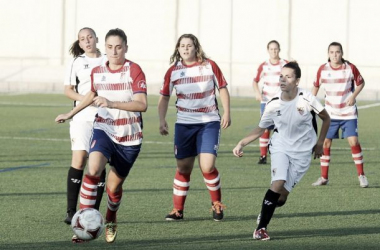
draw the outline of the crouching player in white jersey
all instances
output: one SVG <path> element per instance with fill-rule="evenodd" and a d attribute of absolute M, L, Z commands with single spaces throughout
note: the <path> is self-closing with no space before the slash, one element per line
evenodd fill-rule
<path fill-rule="evenodd" d="M 260 105 L 261 115 L 263 114 L 266 104 L 270 100 L 281 91 L 280 88 L 279 76 L 282 68 L 288 61 L 281 59 L 279 55 L 280 51 L 280 44 L 275 40 L 271 40 L 267 45 L 267 50 L 269 55 L 269 59 L 264 62 L 258 67 L 256 76 L 253 81 L 253 87 L 255 91 L 256 99 L 258 101 L 260 101 Z M 258 164 L 267 164 L 267 158 L 268 144 L 270 135 L 270 131 L 273 130 L 273 126 L 267 128 L 263 134 L 259 139 L 260 152 L 260 156 Z M 263 84 L 260 92 L 258 84 L 261 80 Z"/>
<path fill-rule="evenodd" d="M 321 156 L 323 151 L 323 143 L 329 127 L 330 121 L 329 115 L 317 98 L 307 91 L 298 87 L 301 75 L 301 70 L 296 62 L 290 62 L 281 69 L 280 82 L 281 92 L 267 104 L 258 126 L 247 136 L 240 141 L 233 150 L 233 154 L 238 157 L 243 157 L 243 147 L 260 137 L 267 127 L 271 125 L 275 126 L 274 132 L 270 142 L 269 150 L 271 155 L 271 185 L 264 197 L 262 204 L 261 214 L 259 216 L 258 225 L 253 234 L 253 238 L 257 240 L 269 240 L 270 238 L 268 234 L 267 227 L 274 213 L 276 207 L 284 205 L 290 192 L 293 188 L 302 178 L 310 166 L 312 152 L 314 151 L 314 159 Z M 314 119 L 313 110 L 322 120 L 322 126 L 318 140 Z"/>
<path fill-rule="evenodd" d="M 315 186 L 328 185 L 328 173 L 330 162 L 330 149 L 332 144 L 332 140 L 339 138 L 339 130 L 342 129 L 342 138 L 347 138 L 349 144 L 351 148 L 352 157 L 356 166 L 360 187 L 366 188 L 369 184 L 367 178 L 364 173 L 364 164 L 362 150 L 358 138 L 358 113 L 356 105 L 356 97 L 364 87 L 365 82 L 356 66 L 349 62 L 343 59 L 343 49 L 341 43 L 333 42 L 328 46 L 328 62 L 320 66 L 312 92 L 315 96 L 318 92 L 320 87 L 324 88 L 325 92 L 325 107 L 331 118 L 331 124 L 324 143 L 323 150 L 323 155 L 320 159 L 321 171 L 321 177 L 311 185 Z"/>
<path fill-rule="evenodd" d="M 147 91 L 145 76 L 140 66 L 126 59 L 125 54 L 128 48 L 126 34 L 120 29 L 112 29 L 106 34 L 105 45 L 108 61 L 104 64 L 93 69 L 91 75 L 92 84 L 90 92 L 86 94 L 81 103 L 68 113 L 57 116 L 55 121 L 60 123 L 72 117 L 81 110 L 93 103 L 99 107 L 94 124 L 93 134 L 90 148 L 88 173 L 84 177 L 80 192 L 80 208 L 94 207 L 96 200 L 98 183 L 107 163 L 111 165 L 107 180 L 106 187 L 108 197 L 106 217 L 106 240 L 109 244 L 115 241 L 117 234 L 116 214 L 121 203 L 122 193 L 122 186 L 140 152 L 142 141 L 142 118 L 141 113 L 147 110 Z M 73 242 L 81 242 L 74 235 Z"/>
<path fill-rule="evenodd" d="M 74 107 L 78 105 L 86 94 L 91 90 L 91 72 L 93 68 L 100 65 L 107 57 L 101 55 L 96 45 L 98 41 L 94 30 L 88 27 L 80 29 L 78 35 L 78 39 L 71 45 L 70 52 L 74 58 L 70 61 L 66 71 L 64 82 L 64 92 L 66 96 L 74 101 Z M 94 120 L 97 112 L 97 107 L 92 106 L 88 106 L 73 117 L 72 121 L 70 121 L 70 132 L 72 156 L 72 161 L 71 166 L 68 172 L 67 181 L 67 214 L 64 222 L 70 225 L 73 216 L 76 211 L 77 203 L 84 169 L 86 165 L 87 161 Z M 100 203 L 104 192 L 105 174 L 104 170 L 101 175 L 97 193 L 97 198 L 95 208 L 99 210 Z"/>
<path fill-rule="evenodd" d="M 230 110 L 230 99 L 226 81 L 221 71 L 215 62 L 207 58 L 197 38 L 191 34 L 184 34 L 178 40 L 170 62 L 175 64 L 170 67 L 165 76 L 163 85 L 160 92 L 161 96 L 159 100 L 158 109 L 160 122 L 159 129 L 161 135 L 168 135 L 168 125 L 165 119 L 172 90 L 176 89 L 177 100 L 176 104 L 177 112 L 177 118 L 174 135 L 174 152 L 177 163 L 177 169 L 174 180 L 173 189 L 173 210 L 166 216 L 166 220 L 176 221 L 182 220 L 185 201 L 190 184 L 190 176 L 192 172 L 196 156 L 206 184 L 210 194 L 212 203 L 213 219 L 217 221 L 223 220 L 223 211 L 225 207 L 221 202 L 221 187 L 220 176 L 215 164 L 220 138 L 220 128 L 226 129 L 231 125 Z M 224 111 L 222 118 L 220 117 L 215 92 L 219 88 L 220 97 Z"/>

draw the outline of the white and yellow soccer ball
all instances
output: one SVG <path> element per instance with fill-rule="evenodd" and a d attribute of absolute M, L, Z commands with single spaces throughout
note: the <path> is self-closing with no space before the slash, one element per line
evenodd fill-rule
<path fill-rule="evenodd" d="M 72 219 L 71 226 L 73 230 L 75 235 L 80 239 L 85 240 L 93 240 L 97 238 L 101 235 L 104 230 L 105 225 L 104 224 L 104 219 L 101 213 L 97 210 L 93 208 L 84 208 L 86 209 L 81 209 L 76 212 Z"/>

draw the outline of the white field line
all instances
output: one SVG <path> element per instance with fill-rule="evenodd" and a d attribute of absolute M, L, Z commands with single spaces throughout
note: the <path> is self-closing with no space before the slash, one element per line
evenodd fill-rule
<path fill-rule="evenodd" d="M 72 107 L 72 104 L 62 104 L 44 103 L 40 103 L 36 104 L 32 103 L 24 103 L 6 102 L 0 102 L 0 105 L 4 105 L 21 106 L 41 106 L 46 107 L 44 106 L 51 107 Z M 261 110 L 258 108 L 246 107 L 248 108 L 231 108 L 231 110 L 239 111 L 243 111 L 247 112 Z M 358 105 L 358 109 L 365 109 L 380 106 L 380 103 L 376 103 L 367 105 L 359 106 Z M 173 106 L 169 106 L 169 109 L 175 109 L 175 107 Z M 151 104 L 150 108 L 157 108 L 157 106 L 152 106 Z"/>
<path fill-rule="evenodd" d="M 41 141 L 51 141 L 64 142 L 68 142 L 71 140 L 70 139 L 50 138 L 44 138 L 24 137 L 16 137 L 0 136 L 0 140 L 22 140 Z M 143 139 L 143 144 L 149 144 L 168 145 L 172 145 L 173 143 L 174 142 L 169 142 L 149 141 L 144 141 Z M 245 147 L 251 147 L 256 148 L 260 147 L 257 145 L 259 144 L 254 142 L 254 143 L 248 145 Z M 237 145 L 235 144 L 223 144 L 223 143 L 219 145 L 221 146 L 234 147 Z M 350 150 L 349 146 L 348 148 L 333 147 L 333 149 L 342 150 Z M 373 151 L 377 149 L 375 148 L 362 148 L 362 150 L 371 151 Z"/>

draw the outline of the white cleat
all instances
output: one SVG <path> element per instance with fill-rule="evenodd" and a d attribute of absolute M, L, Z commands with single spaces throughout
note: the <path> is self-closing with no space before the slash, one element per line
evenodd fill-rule
<path fill-rule="evenodd" d="M 312 183 L 312 186 L 318 186 L 327 185 L 329 181 L 329 180 L 322 177 L 320 177 L 316 182 Z"/>
<path fill-rule="evenodd" d="M 365 188 L 367 188 L 369 185 L 367 178 L 365 175 L 362 175 L 358 176 L 358 177 L 360 185 L 360 187 Z"/>

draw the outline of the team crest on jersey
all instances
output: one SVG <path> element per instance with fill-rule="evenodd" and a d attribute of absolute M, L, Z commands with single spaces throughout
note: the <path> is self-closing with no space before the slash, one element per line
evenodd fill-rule
<path fill-rule="evenodd" d="M 142 80 L 140 81 L 139 81 L 138 85 L 140 89 L 146 89 L 147 88 L 146 83 L 146 82 Z"/>
<path fill-rule="evenodd" d="M 328 77 L 331 77 L 331 75 L 332 74 L 328 73 Z"/>
<path fill-rule="evenodd" d="M 106 81 L 106 77 L 103 75 L 101 79 L 101 81 Z"/>
<path fill-rule="evenodd" d="M 125 72 L 122 72 L 120 75 L 120 81 L 123 82 L 125 78 Z"/>
<path fill-rule="evenodd" d="M 297 107 L 297 110 L 300 114 L 301 115 L 305 114 L 304 113 L 304 107 Z"/>
<path fill-rule="evenodd" d="M 88 69 L 89 68 L 89 64 L 84 64 L 84 69 Z"/>
<path fill-rule="evenodd" d="M 277 116 L 281 116 L 281 111 L 279 110 L 276 111 Z"/>
<path fill-rule="evenodd" d="M 184 77 L 185 76 L 185 72 L 183 70 L 180 74 L 180 77 Z"/>
<path fill-rule="evenodd" d="M 199 71 L 200 75 L 203 75 L 203 67 L 201 66 L 199 66 Z"/>

